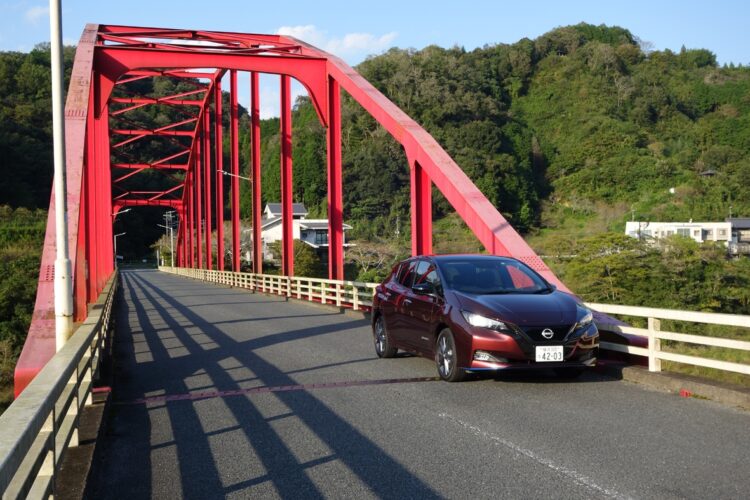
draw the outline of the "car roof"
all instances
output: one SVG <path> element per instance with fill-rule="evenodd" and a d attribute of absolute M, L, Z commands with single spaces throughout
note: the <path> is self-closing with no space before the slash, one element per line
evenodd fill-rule
<path fill-rule="evenodd" d="M 494 260 L 498 259 L 507 260 L 518 260 L 514 258 L 507 256 L 501 256 L 485 254 L 439 254 L 437 255 L 426 255 L 421 257 L 429 258 L 434 260 L 438 262 L 449 260 L 471 259 L 472 260 Z"/>

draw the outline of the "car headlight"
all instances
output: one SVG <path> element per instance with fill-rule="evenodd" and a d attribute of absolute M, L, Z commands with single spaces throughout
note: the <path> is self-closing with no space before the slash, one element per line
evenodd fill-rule
<path fill-rule="evenodd" d="M 477 314 L 466 311 L 461 311 L 462 315 L 469 324 L 476 327 L 485 328 L 500 331 L 510 331 L 511 329 L 506 323 L 499 321 Z"/>
<path fill-rule="evenodd" d="M 592 311 L 584 307 L 577 305 L 577 320 L 576 329 L 582 328 L 588 326 L 593 322 L 593 316 Z"/>

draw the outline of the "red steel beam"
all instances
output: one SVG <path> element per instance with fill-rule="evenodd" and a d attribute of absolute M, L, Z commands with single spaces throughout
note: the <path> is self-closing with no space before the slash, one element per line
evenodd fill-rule
<path fill-rule="evenodd" d="M 195 219 L 194 214 L 194 199 L 193 176 L 193 171 L 190 171 L 189 173 L 186 191 L 187 213 L 186 212 L 187 228 L 187 259 L 189 267 L 194 268 L 195 266 L 194 249 L 194 223 Z"/>
<path fill-rule="evenodd" d="M 419 163 L 414 161 L 410 161 L 411 206 L 411 231 L 412 255 L 427 255 L 432 253 L 432 213 L 431 186 L 429 178 Z"/>
<path fill-rule="evenodd" d="M 216 217 L 217 239 L 217 269 L 223 272 L 224 268 L 224 217 L 223 166 L 223 138 L 222 115 L 222 101 L 221 80 L 217 79 L 214 89 L 215 121 L 215 128 L 214 137 L 215 147 L 216 181 Z"/>
<path fill-rule="evenodd" d="M 253 230 L 253 272 L 258 274 L 262 273 L 262 263 L 263 259 L 262 250 L 263 246 L 262 243 L 261 220 L 262 211 L 261 204 L 261 165 L 260 160 L 261 156 L 260 143 L 260 122 L 259 109 L 260 105 L 259 88 L 259 76 L 256 71 L 251 74 L 251 101 L 250 105 L 251 123 L 251 154 L 252 212 L 253 222 L 252 226 Z"/>
<path fill-rule="evenodd" d="M 282 275 L 289 276 L 294 276 L 293 207 L 292 150 L 291 96 L 290 77 L 283 74 L 280 79 L 280 149 L 281 188 L 282 222 Z"/>
<path fill-rule="evenodd" d="M 210 270 L 213 268 L 212 263 L 212 253 L 211 236 L 212 232 L 211 215 L 212 206 L 211 191 L 211 162 L 210 139 L 210 108 L 206 105 L 203 115 L 203 128 L 202 132 L 203 142 L 204 191 L 205 202 L 204 207 L 205 224 L 206 268 Z"/>
<path fill-rule="evenodd" d="M 202 172 L 200 168 L 203 154 L 202 149 L 202 142 L 199 138 L 195 142 L 195 147 L 196 155 L 193 164 L 195 184 L 195 195 L 196 205 L 195 209 L 196 219 L 196 236 L 197 258 L 197 268 L 204 268 L 203 257 L 202 233 L 203 214 Z M 201 133 L 199 131 L 196 136 L 199 137 Z"/>
<path fill-rule="evenodd" d="M 328 215 L 329 250 L 328 254 L 329 272 L 329 279 L 344 280 L 343 253 L 343 209 L 342 178 L 340 90 L 338 83 L 334 79 L 329 79 L 327 146 Z"/>
<path fill-rule="evenodd" d="M 121 199 L 114 203 L 114 207 L 118 209 L 129 207 L 154 206 L 175 208 L 179 208 L 184 205 L 184 201 L 179 199 L 163 199 L 159 200 L 139 199 Z"/>
<path fill-rule="evenodd" d="M 187 170 L 188 166 L 187 164 L 146 163 L 113 163 L 112 166 L 114 168 L 143 170 L 144 169 L 169 170 Z"/>
<path fill-rule="evenodd" d="M 236 272 L 240 272 L 240 210 L 239 203 L 240 199 L 239 192 L 239 140 L 238 117 L 238 103 L 237 72 L 233 70 L 230 73 L 230 122 L 231 180 L 231 209 L 232 231 L 232 260 L 233 264 L 232 269 Z"/>

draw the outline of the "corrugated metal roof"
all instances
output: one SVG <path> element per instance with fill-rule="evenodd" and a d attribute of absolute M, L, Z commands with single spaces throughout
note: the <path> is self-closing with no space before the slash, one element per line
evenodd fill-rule
<path fill-rule="evenodd" d="M 310 229 L 317 230 L 326 229 L 327 231 L 328 225 L 328 219 L 318 219 L 308 220 L 302 219 L 304 220 L 300 220 L 300 227 L 306 229 Z M 347 230 L 353 228 L 347 224 L 343 224 L 343 228 Z"/>
<path fill-rule="evenodd" d="M 731 223 L 733 229 L 750 229 L 750 218 L 742 218 L 739 217 L 735 218 L 727 218 L 726 221 Z"/>
<path fill-rule="evenodd" d="M 307 215 L 308 211 L 303 203 L 293 203 L 292 205 L 293 211 L 293 215 Z M 267 203 L 266 208 L 270 210 L 273 214 L 281 214 L 282 210 L 281 203 Z"/>

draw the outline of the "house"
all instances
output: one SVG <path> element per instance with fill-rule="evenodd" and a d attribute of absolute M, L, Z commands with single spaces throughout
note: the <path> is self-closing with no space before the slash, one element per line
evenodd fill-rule
<path fill-rule="evenodd" d="M 729 222 L 693 222 L 692 220 L 688 222 L 658 222 L 632 221 L 626 222 L 626 226 L 625 233 L 629 236 L 642 239 L 651 239 L 655 240 L 674 235 L 678 235 L 690 238 L 699 243 L 708 241 L 721 242 L 728 245 L 732 237 L 732 224 Z"/>
<path fill-rule="evenodd" d="M 328 219 L 305 219 L 308 212 L 303 203 L 293 203 L 293 221 L 292 230 L 294 239 L 299 239 L 316 250 L 323 260 L 328 251 Z M 261 234 L 263 245 L 263 258 L 269 260 L 276 259 L 280 257 L 273 255 L 268 245 L 282 239 L 281 203 L 268 203 L 265 208 L 261 229 Z M 343 224 L 344 236 L 343 234 L 344 247 L 353 246 L 346 242 L 346 231 L 351 230 L 351 225 Z"/>
<path fill-rule="evenodd" d="M 731 240 L 729 244 L 729 250 L 732 255 L 750 255 L 750 218 L 729 218 L 725 221 L 731 224 Z"/>

